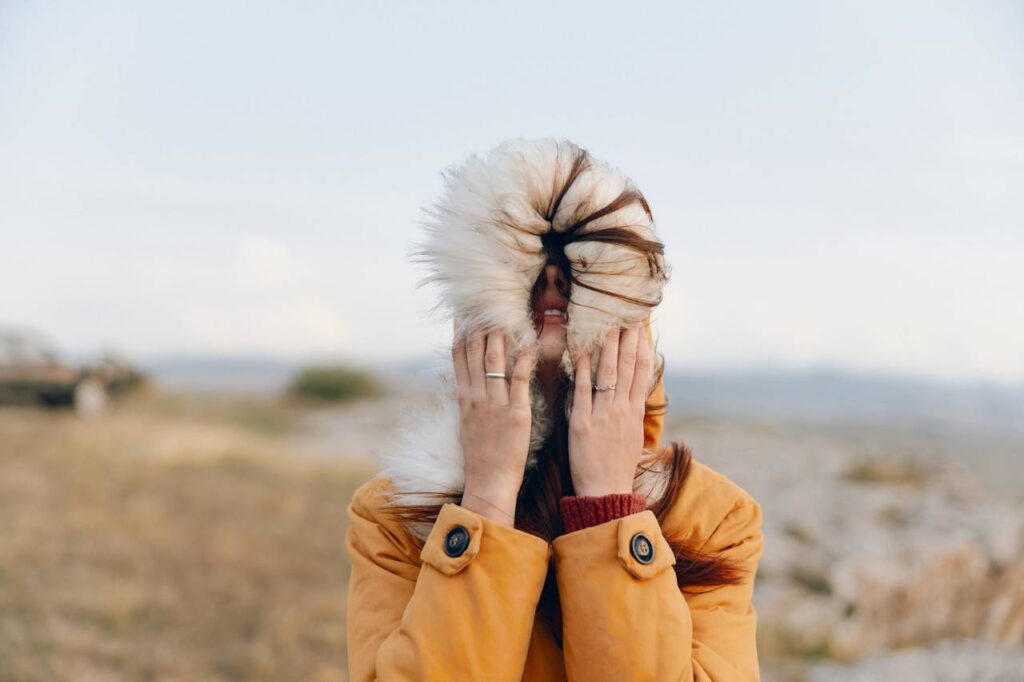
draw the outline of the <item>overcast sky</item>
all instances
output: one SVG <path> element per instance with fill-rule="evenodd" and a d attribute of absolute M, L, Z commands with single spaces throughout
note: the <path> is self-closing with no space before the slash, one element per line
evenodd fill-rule
<path fill-rule="evenodd" d="M 5 2 L 0 13 L 0 322 L 39 330 L 69 353 L 114 347 L 143 360 L 165 353 L 268 354 L 292 358 L 335 356 L 378 360 L 428 354 L 449 344 L 451 330 L 426 314 L 436 292 L 414 285 L 425 273 L 407 258 L 421 209 L 439 193 L 441 169 L 512 136 L 566 136 L 632 176 L 651 203 L 674 272 L 654 321 L 671 368 L 719 369 L 762 364 L 905 372 L 940 378 L 1024 379 L 1024 5 L 1007 2 L 510 3 L 501 11 L 487 3 L 203 2 Z"/>

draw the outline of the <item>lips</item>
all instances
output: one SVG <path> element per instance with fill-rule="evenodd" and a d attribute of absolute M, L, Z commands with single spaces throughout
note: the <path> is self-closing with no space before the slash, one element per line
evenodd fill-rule
<path fill-rule="evenodd" d="M 565 298 L 548 296 L 542 299 L 537 306 L 534 318 L 535 323 L 539 326 L 542 322 L 547 325 L 554 324 L 565 324 L 567 321 L 567 310 L 569 301 Z"/>
<path fill-rule="evenodd" d="M 554 292 L 548 292 L 540 298 L 538 307 L 543 310 L 557 310 L 566 311 L 570 300 Z"/>

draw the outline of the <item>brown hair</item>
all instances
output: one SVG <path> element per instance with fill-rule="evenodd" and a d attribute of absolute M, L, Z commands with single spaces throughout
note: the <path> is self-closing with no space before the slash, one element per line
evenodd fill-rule
<path fill-rule="evenodd" d="M 559 507 L 561 497 L 575 495 L 569 465 L 567 407 L 573 389 L 573 378 L 563 373 L 552 408 L 553 422 L 543 444 L 536 466 L 526 471 L 517 498 L 515 528 L 551 541 L 564 533 Z M 652 277 L 664 277 L 662 243 L 642 237 L 627 226 L 611 226 L 580 233 L 583 227 L 636 202 L 652 220 L 650 209 L 643 195 L 628 183 L 621 193 L 606 205 L 577 207 L 564 230 L 551 229 L 540 237 L 548 262 L 558 265 L 569 284 L 563 291 L 560 277 L 557 283 L 562 294 L 569 299 L 572 286 L 580 286 L 642 306 L 653 308 L 661 301 L 645 301 L 588 285 L 576 279 L 576 272 L 587 269 L 588 263 L 571 263 L 565 252 L 565 245 L 578 241 L 599 241 L 628 248 L 645 256 Z M 740 568 L 720 556 L 706 553 L 687 545 L 679 538 L 666 536 L 676 558 L 674 568 L 678 586 L 685 592 L 740 582 Z M 685 483 L 692 461 L 692 452 L 683 442 L 673 442 L 660 450 L 654 460 L 638 467 L 637 476 L 646 471 L 658 471 L 668 479 L 661 497 L 649 507 L 660 522 L 664 521 Z M 556 172 L 549 196 L 539 200 L 533 208 L 551 224 L 571 186 L 590 165 L 590 153 L 572 144 L 573 157 L 565 179 Z M 438 499 L 436 504 L 393 506 L 387 510 L 402 522 L 433 524 L 444 502 L 461 502 L 461 494 L 420 492 L 415 494 Z M 538 607 L 556 640 L 561 642 L 561 621 L 555 567 L 551 562 Z M 644 409 L 648 415 L 664 415 L 668 401 L 658 403 L 648 400 Z M 531 306 L 543 290 L 545 276 L 542 270 L 531 291 Z M 665 362 L 661 356 L 652 390 L 664 376 Z M 509 219 L 502 221 L 503 226 L 520 231 L 526 230 Z"/>

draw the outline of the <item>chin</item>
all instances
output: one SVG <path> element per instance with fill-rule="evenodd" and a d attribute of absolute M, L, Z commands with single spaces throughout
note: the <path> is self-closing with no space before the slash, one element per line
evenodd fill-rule
<path fill-rule="evenodd" d="M 564 350 L 564 344 L 560 346 L 548 345 L 540 345 L 539 350 L 538 361 L 548 363 L 558 362 L 561 358 Z"/>
<path fill-rule="evenodd" d="M 564 329 L 554 328 L 547 328 L 540 336 L 538 342 L 538 361 L 556 361 L 560 360 L 566 347 L 566 337 Z"/>

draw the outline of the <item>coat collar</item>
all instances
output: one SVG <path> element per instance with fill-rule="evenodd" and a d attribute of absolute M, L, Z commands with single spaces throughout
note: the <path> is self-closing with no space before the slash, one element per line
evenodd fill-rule
<path fill-rule="evenodd" d="M 413 259 L 428 266 L 430 272 L 417 286 L 432 283 L 440 286 L 440 300 L 431 311 L 459 321 L 460 330 L 497 327 L 509 332 L 507 367 L 522 348 L 537 343 L 530 305 L 531 290 L 547 261 L 545 234 L 568 230 L 581 217 L 636 189 L 628 178 L 570 142 L 547 139 L 506 141 L 483 158 L 473 155 L 460 167 L 446 171 L 444 196 L 426 212 L 425 239 L 412 252 Z M 568 307 L 567 344 L 559 365 L 571 377 L 576 357 L 587 350 L 593 353 L 596 372 L 602 339 L 609 328 L 643 320 L 648 342 L 653 344 L 648 307 L 599 292 L 608 289 L 635 301 L 660 302 L 662 288 L 669 278 L 670 268 L 659 255 L 653 264 L 644 256 L 621 245 L 598 241 L 571 242 L 563 249 L 581 286 L 573 287 Z M 459 409 L 455 394 L 456 383 L 450 363 L 441 371 L 442 389 L 429 406 L 405 415 L 396 447 L 377 454 L 382 474 L 390 479 L 395 491 L 394 505 L 437 503 L 417 493 L 428 492 L 457 497 L 464 489 L 464 459 L 459 440 Z M 579 234 L 615 227 L 660 243 L 646 201 L 630 201 L 588 222 Z M 535 381 L 530 383 L 533 418 L 527 470 L 536 466 L 544 438 L 549 431 L 543 395 Z M 660 440 L 664 417 L 649 410 L 644 419 L 645 450 L 654 455 Z M 657 494 L 659 477 L 651 472 L 638 479 L 636 490 L 649 498 Z M 664 383 L 659 380 L 648 402 L 665 401 Z M 571 168 L 584 168 L 563 193 Z M 422 538 L 429 529 L 419 528 L 416 533 Z"/>

